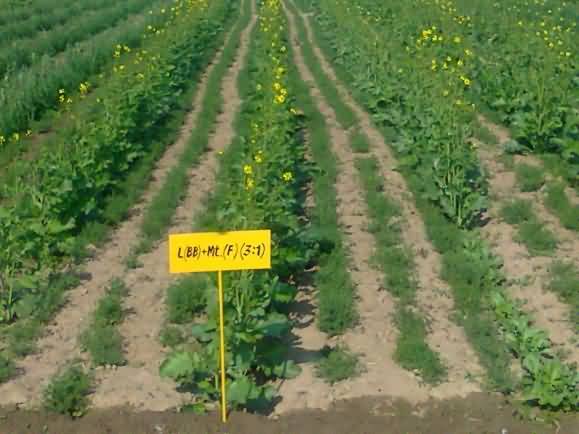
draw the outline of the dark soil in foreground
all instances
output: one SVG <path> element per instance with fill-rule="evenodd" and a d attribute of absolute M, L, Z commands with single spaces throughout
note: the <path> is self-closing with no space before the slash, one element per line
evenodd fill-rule
<path fill-rule="evenodd" d="M 133 412 L 129 409 L 105 410 L 93 410 L 81 419 L 73 420 L 64 416 L 42 412 L 11 409 L 0 409 L 0 434 L 68 434 L 72 433 L 93 434 L 205 434 L 213 433 L 234 434 L 393 434 L 542 434 L 546 433 L 569 434 L 579 434 L 579 415 L 569 415 L 559 419 L 556 425 L 524 421 L 517 417 L 514 407 L 505 403 L 502 397 L 477 394 L 468 398 L 433 402 L 414 408 L 400 401 L 394 402 L 383 399 L 368 398 L 341 402 L 328 411 L 312 410 L 298 412 L 285 415 L 276 420 L 262 416 L 234 412 L 226 425 L 222 425 L 217 414 L 200 416 L 192 414 L 168 412 Z"/>

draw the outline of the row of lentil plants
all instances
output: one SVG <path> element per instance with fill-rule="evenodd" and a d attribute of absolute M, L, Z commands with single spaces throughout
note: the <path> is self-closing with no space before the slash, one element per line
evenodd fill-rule
<path fill-rule="evenodd" d="M 401 163 L 400 169 L 408 180 L 434 246 L 441 253 L 443 264 L 442 276 L 453 289 L 457 312 L 456 319 L 464 328 L 486 370 L 491 387 L 507 392 L 522 390 L 523 400 L 549 410 L 577 410 L 579 399 L 579 376 L 576 367 L 565 364 L 553 350 L 545 332 L 536 328 L 518 306 L 510 300 L 505 290 L 506 280 L 499 261 L 482 239 L 477 229 L 485 209 L 486 181 L 477 158 L 476 149 L 469 143 L 476 121 L 474 107 L 468 103 L 473 82 L 473 50 L 454 26 L 445 26 L 446 20 L 438 18 L 439 1 L 416 0 L 410 3 L 330 0 L 302 1 L 298 3 L 303 7 L 313 7 L 316 33 L 325 52 L 332 58 L 342 79 L 351 84 L 353 90 L 394 145 Z M 510 370 L 511 354 L 521 359 L 522 378 L 518 379 Z M 469 21 L 465 18 L 461 21 L 466 27 Z"/>
<path fill-rule="evenodd" d="M 295 296 L 300 275 L 316 253 L 316 244 L 308 234 L 308 227 L 303 220 L 304 187 L 308 177 L 300 128 L 300 119 L 292 105 L 294 98 L 287 73 L 290 60 L 286 44 L 286 25 L 279 0 L 262 0 L 258 6 L 259 24 L 254 33 L 247 67 L 239 82 L 244 101 L 237 123 L 238 138 L 223 159 L 221 179 L 206 216 L 197 225 L 201 230 L 272 229 L 272 267 L 270 271 L 224 273 L 227 398 L 231 408 L 265 409 L 270 405 L 276 393 L 271 381 L 277 378 L 291 378 L 299 373 L 299 367 L 287 357 L 287 339 L 291 329 L 287 308 Z M 194 288 L 203 288 L 195 324 L 190 333 L 193 340 L 193 351 L 190 343 L 172 353 L 161 366 L 161 374 L 172 378 L 195 391 L 197 409 L 219 399 L 218 339 L 215 281 L 202 283 L 180 284 Z"/>

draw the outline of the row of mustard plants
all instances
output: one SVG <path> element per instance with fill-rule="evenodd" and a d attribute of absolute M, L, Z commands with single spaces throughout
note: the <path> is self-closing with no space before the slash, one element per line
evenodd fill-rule
<path fill-rule="evenodd" d="M 200 223 L 203 228 L 220 230 L 269 228 L 272 232 L 272 271 L 226 273 L 224 277 L 226 330 L 227 395 L 230 406 L 234 408 L 263 409 L 270 405 L 277 392 L 268 380 L 296 376 L 300 368 L 287 358 L 287 340 L 291 327 L 288 317 L 289 303 L 293 302 L 300 273 L 312 260 L 316 247 L 303 220 L 304 190 L 308 177 L 303 144 L 299 132 L 301 126 L 296 111 L 293 107 L 294 95 L 288 85 L 287 71 L 291 61 L 288 55 L 284 18 L 279 0 L 264 0 L 258 4 L 259 25 L 254 32 L 247 77 L 239 77 L 244 103 L 238 124 L 239 138 L 223 161 L 224 173 L 206 218 Z M 193 326 L 193 335 L 203 346 L 197 352 L 177 351 L 167 358 L 161 367 L 161 375 L 168 376 L 193 389 L 201 404 L 219 399 L 217 319 L 215 287 L 211 285 L 206 314 L 208 318 Z"/>

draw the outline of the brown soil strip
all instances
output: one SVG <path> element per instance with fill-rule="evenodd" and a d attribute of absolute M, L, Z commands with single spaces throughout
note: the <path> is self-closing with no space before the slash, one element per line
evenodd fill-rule
<path fill-rule="evenodd" d="M 178 161 L 188 142 L 201 109 L 201 104 L 206 90 L 207 78 L 221 55 L 221 50 L 204 73 L 192 106 L 192 110 L 187 116 L 177 141 L 168 148 L 152 173 L 150 185 L 139 203 L 132 209 L 130 218 L 121 224 L 108 241 L 85 266 L 85 270 L 91 277 L 88 281 L 67 293 L 67 304 L 55 317 L 50 325 L 46 327 L 45 335 L 37 342 L 38 351 L 18 362 L 18 368 L 24 374 L 0 386 L 0 405 L 19 404 L 29 407 L 38 405 L 41 391 L 55 373 L 70 359 L 80 355 L 77 343 L 79 333 L 87 327 L 90 320 L 90 315 L 105 292 L 108 283 L 112 278 L 121 276 L 126 272 L 124 260 L 138 241 L 139 231 L 144 215 L 144 211 L 161 189 L 170 170 Z"/>
<path fill-rule="evenodd" d="M 44 412 L 29 412 L 0 409 L 0 433 L 101 434 L 107 433 L 162 434 L 176 433 L 219 434 L 226 432 L 230 434 L 383 434 L 497 433 L 520 434 L 538 433 L 545 434 L 567 434 L 576 432 L 579 421 L 576 414 L 558 415 L 558 427 L 519 417 L 516 408 L 507 404 L 500 397 L 481 393 L 472 395 L 465 399 L 461 398 L 442 401 L 431 401 L 419 407 L 412 406 L 405 402 L 383 398 L 365 398 L 340 402 L 327 411 L 313 409 L 290 413 L 273 420 L 260 415 L 241 412 L 232 413 L 225 428 L 217 414 L 197 415 L 191 413 L 159 412 L 135 412 L 125 408 L 121 409 L 94 410 L 82 418 L 74 420 L 68 417 Z"/>
<path fill-rule="evenodd" d="M 174 281 L 175 277 L 169 274 L 168 253 L 168 239 L 157 244 L 151 252 L 140 257 L 143 267 L 129 272 L 124 280 L 131 292 L 125 301 L 125 307 L 131 314 L 120 327 L 121 334 L 127 344 L 126 349 L 127 366 L 120 367 L 113 371 L 101 371 L 97 377 L 97 389 L 93 397 L 93 407 L 104 408 L 128 405 L 141 410 L 160 411 L 176 407 L 185 400 L 190 399 L 190 395 L 177 392 L 172 381 L 160 378 L 159 367 L 165 352 L 158 339 L 165 313 L 164 294 L 168 286 Z M 206 199 L 215 186 L 219 161 L 219 155 L 234 139 L 234 120 L 241 106 L 241 99 L 237 89 L 237 79 L 248 53 L 250 33 L 256 21 L 255 12 L 252 12 L 253 18 L 249 26 L 244 29 L 241 35 L 241 41 L 235 61 L 227 73 L 222 83 L 221 90 L 225 104 L 222 112 L 218 117 L 213 135 L 210 139 L 207 152 L 198 166 L 191 171 L 191 176 L 186 198 L 176 211 L 173 224 L 168 233 L 180 233 L 190 231 L 193 223 L 193 219 L 204 207 Z"/>
<path fill-rule="evenodd" d="M 516 229 L 500 219 L 500 208 L 506 201 L 519 198 L 530 199 L 541 221 L 549 220 L 548 226 L 553 230 L 561 243 L 561 247 L 553 257 L 557 259 L 572 260 L 577 263 L 578 244 L 575 238 L 564 239 L 560 226 L 557 230 L 558 222 L 543 209 L 538 193 L 522 193 L 517 190 L 514 172 L 507 170 L 498 161 L 498 153 L 481 145 L 479 153 L 481 161 L 489 173 L 490 191 L 494 197 L 488 211 L 489 221 L 482 230 L 483 237 L 490 241 L 494 253 L 504 261 L 504 269 L 508 278 L 513 280 L 509 291 L 511 295 L 525 303 L 523 307 L 530 314 L 537 325 L 548 332 L 550 338 L 555 345 L 569 353 L 568 359 L 573 362 L 579 362 L 579 345 L 576 341 L 577 333 L 570 319 L 570 307 L 559 300 L 557 296 L 548 290 L 549 268 L 555 259 L 550 257 L 531 257 L 524 245 L 516 242 Z"/>
<path fill-rule="evenodd" d="M 362 131 L 369 140 L 371 152 L 379 162 L 388 196 L 401 205 L 402 217 L 402 235 L 405 245 L 412 249 L 415 263 L 418 283 L 417 301 L 418 307 L 429 325 L 428 344 L 439 353 L 448 371 L 449 380 L 436 389 L 435 395 L 441 397 L 463 395 L 480 390 L 477 384 L 465 380 L 466 374 L 481 376 L 483 371 L 478 362 L 477 356 L 471 347 L 462 328 L 449 320 L 454 308 L 451 291 L 446 283 L 440 279 L 441 263 L 440 255 L 434 249 L 428 238 L 424 224 L 414 204 L 413 198 L 402 175 L 395 170 L 397 163 L 383 137 L 373 124 L 368 113 L 357 104 L 345 87 L 341 84 L 334 71 L 317 45 L 307 16 L 302 15 L 307 29 L 307 36 L 317 58 L 326 74 L 333 82 L 345 102 L 355 113 Z"/>

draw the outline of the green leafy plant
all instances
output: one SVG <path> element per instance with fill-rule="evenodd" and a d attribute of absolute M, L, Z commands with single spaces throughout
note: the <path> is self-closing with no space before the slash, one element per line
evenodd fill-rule
<path fill-rule="evenodd" d="M 577 328 L 579 325 L 579 291 L 576 289 L 579 288 L 579 270 L 571 263 L 556 261 L 551 265 L 550 272 L 550 281 L 549 286 L 552 291 L 556 293 L 559 297 L 570 305 L 571 317 L 572 322 L 573 322 Z"/>
<path fill-rule="evenodd" d="M 126 363 L 123 353 L 123 339 L 116 326 L 123 320 L 124 312 L 122 305 L 122 298 L 127 294 L 127 289 L 123 281 L 114 278 L 111 282 L 106 294 L 99 302 L 93 314 L 93 319 L 91 324 L 81 335 L 80 342 L 83 350 L 89 353 L 94 364 L 98 366 L 111 365 L 122 365 Z"/>
<path fill-rule="evenodd" d="M 523 243 L 531 255 L 543 255 L 553 253 L 558 246 L 558 242 L 553 233 L 538 220 L 532 208 L 532 202 L 518 199 L 504 204 L 501 210 L 502 216 L 508 224 L 517 225 L 518 233 L 518 240 Z"/>
<path fill-rule="evenodd" d="M 89 404 L 88 398 L 91 388 L 91 377 L 78 365 L 71 365 L 53 379 L 44 391 L 43 395 L 45 408 L 50 411 L 68 415 L 74 418 L 78 418 L 85 414 Z"/>
<path fill-rule="evenodd" d="M 518 164 L 515 171 L 518 185 L 522 192 L 530 192 L 539 190 L 545 182 L 543 171 L 540 167 L 535 166 L 526 164 Z"/>
<path fill-rule="evenodd" d="M 329 346 L 322 349 L 320 359 L 317 361 L 316 370 L 317 375 L 329 383 L 333 384 L 347 379 L 353 377 L 359 373 L 360 369 L 358 359 L 358 357 L 343 347 L 330 348 Z"/>
<path fill-rule="evenodd" d="M 169 287 L 167 295 L 167 303 L 168 310 L 167 317 L 170 322 L 177 323 L 189 322 L 194 316 L 202 311 L 206 306 L 206 293 L 208 289 L 208 282 L 196 276 L 191 277 L 187 277 L 178 281 Z"/>
<path fill-rule="evenodd" d="M 13 375 L 15 371 L 15 367 L 13 361 L 6 356 L 0 352 L 0 383 L 1 383 L 9 379 Z"/>
<path fill-rule="evenodd" d="M 548 185 L 546 191 L 545 204 L 549 210 L 551 210 L 559 219 L 562 225 L 566 228 L 574 231 L 579 232 L 579 206 L 572 204 L 566 193 L 563 185 L 559 183 L 553 183 Z"/>

